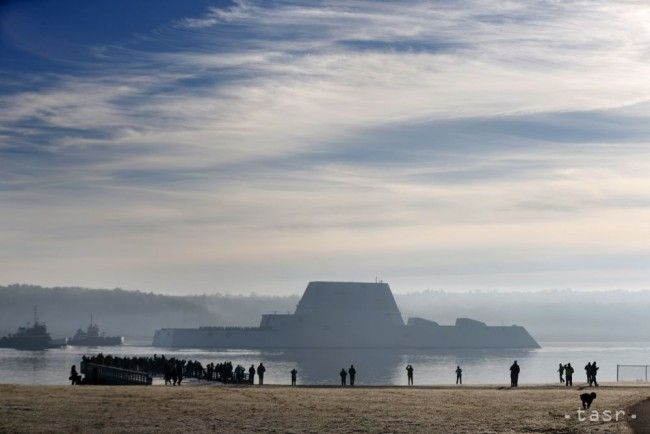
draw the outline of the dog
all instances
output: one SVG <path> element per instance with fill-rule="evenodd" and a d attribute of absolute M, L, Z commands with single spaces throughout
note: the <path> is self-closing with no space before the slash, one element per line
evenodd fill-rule
<path fill-rule="evenodd" d="M 584 393 L 580 395 L 580 398 L 582 402 L 582 405 L 583 409 L 588 409 L 596 398 L 596 396 L 597 396 L 595 392 L 590 392 L 592 393 Z"/>

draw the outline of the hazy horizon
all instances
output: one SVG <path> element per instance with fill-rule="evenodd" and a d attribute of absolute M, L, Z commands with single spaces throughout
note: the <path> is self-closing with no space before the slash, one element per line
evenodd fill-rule
<path fill-rule="evenodd" d="M 106 332 L 150 338 L 157 329 L 168 327 L 229 326 L 258 326 L 263 313 L 294 313 L 302 294 L 278 295 L 251 294 L 247 295 L 217 294 L 169 295 L 138 291 L 77 288 L 47 288 L 24 285 L 14 287 L 0 286 L 0 334 L 13 332 L 18 325 L 24 324 L 33 318 L 33 308 L 37 305 L 39 316 L 57 337 L 70 336 L 77 328 L 87 326 L 91 312 L 95 320 Z M 537 339 L 556 341 L 560 340 L 583 341 L 643 341 L 650 338 L 650 325 L 647 321 L 647 308 L 650 304 L 650 291 L 636 291 L 579 292 L 567 291 L 518 292 L 514 293 L 479 291 L 463 293 L 436 291 L 403 294 L 397 292 L 393 294 L 404 321 L 414 316 L 444 324 L 454 324 L 457 318 L 467 317 L 493 325 L 522 325 Z"/>
<path fill-rule="evenodd" d="M 278 288 L 270 288 L 266 291 L 260 290 L 247 290 L 243 289 L 235 290 L 214 288 L 210 290 L 190 289 L 165 291 L 155 288 L 136 288 L 116 286 L 110 287 L 92 287 L 70 284 L 48 285 L 31 282 L 0 282 L 0 288 L 16 286 L 41 287 L 46 289 L 69 288 L 75 288 L 92 291 L 102 291 L 121 290 L 129 292 L 137 292 L 171 296 L 204 296 L 249 297 L 253 296 L 270 297 L 278 296 L 280 297 L 301 296 L 310 281 L 306 281 L 302 287 L 285 290 Z M 609 293 L 639 293 L 650 292 L 650 289 L 643 288 L 633 289 L 618 288 L 582 290 L 569 288 L 514 289 L 480 288 L 456 289 L 430 288 L 413 290 L 397 289 L 389 282 L 383 281 L 389 285 L 393 294 L 408 295 L 424 295 L 430 293 L 443 293 L 463 295 L 478 294 L 528 294 L 532 295 L 546 293 L 604 294 Z M 374 280 L 341 280 L 338 282 L 374 282 Z"/>
<path fill-rule="evenodd" d="M 650 253 L 650 66 L 647 61 L 649 4 L 642 2 L 513 2 L 466 0 L 451 3 L 344 1 L 152 1 L 9 1 L 0 2 L 0 274 L 4 281 L 92 287 L 122 287 L 170 293 L 227 292 L 299 293 L 311 280 L 389 281 L 395 291 L 492 289 L 529 291 L 562 288 L 588 291 L 614 288 L 649 289 Z"/>

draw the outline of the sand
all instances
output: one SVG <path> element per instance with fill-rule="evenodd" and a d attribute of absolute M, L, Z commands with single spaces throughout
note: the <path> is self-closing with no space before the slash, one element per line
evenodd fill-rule
<path fill-rule="evenodd" d="M 601 416 L 599 421 L 578 421 L 579 394 L 585 391 L 551 386 L 525 386 L 515 390 L 499 387 L 361 387 L 344 389 L 332 387 L 235 386 L 207 385 L 173 387 L 145 386 L 32 386 L 0 385 L 0 432 L 182 432 L 194 431 L 245 432 L 427 432 L 443 433 L 536 432 L 631 432 L 628 415 L 619 417 L 619 421 L 603 422 L 603 410 L 625 410 L 650 396 L 650 387 L 603 386 L 597 389 L 598 397 L 592 407 Z M 650 418 L 649 413 L 638 418 Z"/>

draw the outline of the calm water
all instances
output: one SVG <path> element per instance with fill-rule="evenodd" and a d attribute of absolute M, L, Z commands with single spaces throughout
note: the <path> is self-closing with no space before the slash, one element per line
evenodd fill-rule
<path fill-rule="evenodd" d="M 575 369 L 574 379 L 580 383 L 585 379 L 583 366 L 589 361 L 596 360 L 601 368 L 599 372 L 599 381 L 616 381 L 616 364 L 650 364 L 650 345 L 646 343 L 570 343 L 544 342 L 540 350 L 469 350 L 446 352 L 426 350 L 387 351 L 383 350 L 286 350 L 282 351 L 250 350 L 166 350 L 145 346 L 129 346 L 94 348 L 72 347 L 42 351 L 21 351 L 9 349 L 0 349 L 0 383 L 41 384 L 67 384 L 70 366 L 74 364 L 79 365 L 82 354 L 95 354 L 99 352 L 116 355 L 151 355 L 155 353 L 180 358 L 199 360 L 204 363 L 223 361 L 231 361 L 247 367 L 262 361 L 267 368 L 265 382 L 272 384 L 287 384 L 289 380 L 289 371 L 295 367 L 299 371 L 298 382 L 305 384 L 338 384 L 340 369 L 354 363 L 357 370 L 357 384 L 386 384 L 401 385 L 406 384 L 405 366 L 410 363 L 415 368 L 415 384 L 453 384 L 455 380 L 454 370 L 458 364 L 464 369 L 464 384 L 487 384 L 508 383 L 508 369 L 513 360 L 517 359 L 521 367 L 520 383 L 550 383 L 558 381 L 556 370 L 559 362 L 571 362 Z"/>

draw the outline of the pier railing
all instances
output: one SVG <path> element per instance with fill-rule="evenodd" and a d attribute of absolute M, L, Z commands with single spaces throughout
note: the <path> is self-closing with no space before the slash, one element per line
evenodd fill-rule
<path fill-rule="evenodd" d="M 90 384 L 113 385 L 152 385 L 152 376 L 144 372 L 138 371 L 128 370 L 110 366 L 106 366 L 93 363 L 82 362 L 80 367 L 86 381 Z"/>
<path fill-rule="evenodd" d="M 617 364 L 617 382 L 648 382 L 648 373 L 650 365 L 625 365 Z"/>

